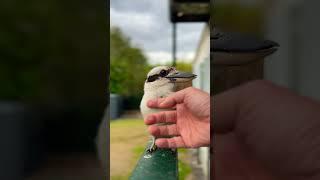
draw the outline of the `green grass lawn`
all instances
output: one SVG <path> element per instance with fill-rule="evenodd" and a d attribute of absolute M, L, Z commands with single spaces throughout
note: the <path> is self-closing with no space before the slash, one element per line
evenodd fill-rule
<path fill-rule="evenodd" d="M 110 172 L 111 180 L 126 180 L 130 175 L 141 155 L 142 155 L 146 145 L 149 138 L 147 131 L 142 119 L 123 119 L 111 121 L 110 126 Z M 191 168 L 187 161 L 187 150 L 183 149 L 178 149 L 179 157 L 179 179 L 183 180 L 191 173 Z"/>

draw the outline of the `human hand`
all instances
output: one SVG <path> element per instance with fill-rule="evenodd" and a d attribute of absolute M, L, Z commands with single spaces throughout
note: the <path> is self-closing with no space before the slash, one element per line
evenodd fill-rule
<path fill-rule="evenodd" d="M 214 144 L 215 150 L 214 158 L 215 162 L 214 170 L 215 174 L 213 176 L 217 179 L 235 179 L 239 180 L 250 179 L 269 180 L 280 179 L 301 180 L 320 179 L 320 103 L 306 97 L 300 96 L 286 89 L 275 85 L 267 81 L 260 81 L 251 82 L 214 96 L 215 114 L 214 122 L 215 138 Z"/>
<path fill-rule="evenodd" d="M 147 105 L 151 108 L 176 108 L 171 111 L 164 111 L 148 115 L 145 120 L 145 124 L 149 125 L 148 130 L 154 137 L 161 137 L 156 139 L 156 145 L 161 148 L 177 148 L 181 147 L 190 148 L 195 148 L 203 146 L 210 146 L 210 97 L 208 93 L 195 88 L 190 87 L 174 93 L 167 97 L 148 101 Z M 171 123 L 173 124 L 157 126 L 157 123 Z M 164 138 L 165 136 L 170 138 Z"/>

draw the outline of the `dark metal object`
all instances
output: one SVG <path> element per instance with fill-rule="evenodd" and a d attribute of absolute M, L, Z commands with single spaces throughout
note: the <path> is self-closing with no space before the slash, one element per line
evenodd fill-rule
<path fill-rule="evenodd" d="M 172 54 L 173 58 L 172 56 L 173 61 L 172 66 L 175 67 L 176 65 L 176 40 L 177 42 L 176 38 L 177 40 L 176 33 L 176 23 L 172 23 L 172 37 L 173 35 L 172 39 L 173 43 L 172 41 Z"/>
<path fill-rule="evenodd" d="M 176 65 L 176 23 L 181 22 L 208 22 L 210 18 L 210 1 L 208 0 L 170 0 L 169 3 L 170 15 L 170 19 L 173 24 L 172 33 L 172 60 L 173 58 L 172 66 L 175 67 Z"/>
<path fill-rule="evenodd" d="M 171 22 L 208 22 L 210 17 L 210 1 L 208 0 L 170 0 L 169 5 L 170 3 L 170 18 Z"/>

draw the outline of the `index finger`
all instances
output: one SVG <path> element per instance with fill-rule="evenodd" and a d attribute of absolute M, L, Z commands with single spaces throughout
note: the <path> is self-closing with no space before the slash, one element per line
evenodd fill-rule
<path fill-rule="evenodd" d="M 176 92 L 172 94 L 167 97 L 150 100 L 147 102 L 147 106 L 149 106 L 151 108 L 172 108 L 177 104 L 179 104 L 183 102 L 186 94 L 191 90 L 191 88 L 187 88 L 180 91 Z"/>

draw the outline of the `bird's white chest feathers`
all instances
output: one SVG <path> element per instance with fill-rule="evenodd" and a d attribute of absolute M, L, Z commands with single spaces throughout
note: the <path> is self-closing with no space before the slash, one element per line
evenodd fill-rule
<path fill-rule="evenodd" d="M 149 100 L 159 98 L 166 97 L 172 93 L 173 93 L 173 83 L 172 86 L 168 87 L 169 86 L 160 87 L 155 89 L 145 90 L 143 97 L 141 101 L 140 108 L 142 114 L 144 118 L 149 114 L 158 112 L 167 110 L 165 109 L 152 109 L 147 106 L 147 103 Z"/>

